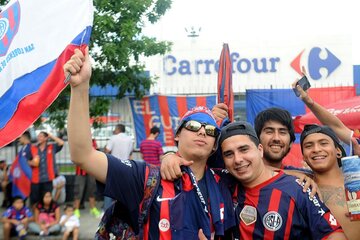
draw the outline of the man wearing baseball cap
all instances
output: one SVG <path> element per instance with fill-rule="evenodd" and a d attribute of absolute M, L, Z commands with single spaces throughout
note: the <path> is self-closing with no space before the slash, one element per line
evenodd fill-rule
<path fill-rule="evenodd" d="M 206 162 L 209 156 L 215 148 L 219 131 L 211 111 L 204 107 L 196 107 L 185 114 L 176 133 L 175 139 L 178 143 L 178 154 L 194 162 L 192 166 L 184 168 L 186 174 L 178 181 L 172 182 L 161 180 L 157 177 L 151 178 L 159 184 L 151 193 L 153 197 L 149 212 L 149 218 L 143 229 L 139 229 L 140 205 L 144 197 L 144 185 L 145 176 L 147 171 L 153 171 L 154 167 L 149 170 L 149 165 L 143 161 L 120 160 L 111 155 L 98 151 L 92 147 L 91 134 L 89 124 L 89 85 L 91 73 L 91 65 L 87 48 L 84 53 L 75 48 L 75 53 L 63 67 L 65 75 L 71 74 L 70 82 L 71 90 L 71 95 L 68 119 L 68 137 L 72 161 L 93 176 L 100 182 L 99 186 L 105 195 L 117 200 L 128 216 L 129 223 L 136 234 L 143 232 L 139 239 L 198 239 L 198 233 L 201 228 L 207 239 L 215 235 L 223 236 L 228 223 L 233 219 L 232 205 L 224 202 L 216 176 L 206 166 Z"/>
<path fill-rule="evenodd" d="M 260 143 L 256 133 L 252 126 L 246 122 L 241 121 L 229 124 L 221 130 L 221 135 L 219 139 L 219 143 L 226 168 L 237 181 L 233 195 L 232 195 L 237 201 L 235 205 L 235 214 L 238 226 L 237 238 L 246 239 L 263 239 L 267 238 L 274 239 L 320 239 L 333 237 L 335 239 L 346 239 L 341 227 L 329 210 L 319 199 L 316 194 L 313 199 L 309 197 L 310 191 L 304 193 L 301 186 L 297 182 L 295 177 L 284 174 L 282 170 L 274 171 L 266 167 L 262 159 L 263 155 L 263 147 Z"/>
<path fill-rule="evenodd" d="M 322 126 L 314 124 L 306 125 L 305 126 L 300 138 L 301 148 L 304 160 L 310 167 L 314 174 L 314 180 L 318 185 L 325 204 L 331 211 L 344 229 L 344 232 L 348 239 L 359 239 L 360 229 L 360 221 L 351 221 L 347 215 L 348 211 L 345 194 L 344 185 L 344 178 L 341 168 L 341 158 L 346 156 L 345 151 L 335 133 L 332 129 L 327 126 Z"/>

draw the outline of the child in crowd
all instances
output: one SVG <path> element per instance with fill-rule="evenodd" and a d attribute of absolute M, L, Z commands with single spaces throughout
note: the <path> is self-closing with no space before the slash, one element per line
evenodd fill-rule
<path fill-rule="evenodd" d="M 63 227 L 64 231 L 62 240 L 67 240 L 69 237 L 72 232 L 73 238 L 73 240 L 78 240 L 80 222 L 78 217 L 74 215 L 74 208 L 72 205 L 68 204 L 65 206 L 64 213 L 60 219 L 60 225 Z"/>
<path fill-rule="evenodd" d="M 44 236 L 52 234 L 56 234 L 60 233 L 61 227 L 59 223 L 60 217 L 60 208 L 58 204 L 52 199 L 52 195 L 50 191 L 47 191 L 44 195 L 40 202 L 36 204 L 36 207 L 34 211 L 34 222 L 29 223 L 29 231 L 33 233 L 38 234 L 41 236 Z"/>
<path fill-rule="evenodd" d="M 29 208 L 24 205 L 24 201 L 21 196 L 17 196 L 13 198 L 13 202 L 11 206 L 4 212 L 2 217 L 3 229 L 4 238 L 5 240 L 9 240 L 11 236 L 18 236 L 20 240 L 21 239 L 25 239 L 25 237 L 27 233 L 27 228 L 29 220 L 33 215 L 30 210 Z"/>

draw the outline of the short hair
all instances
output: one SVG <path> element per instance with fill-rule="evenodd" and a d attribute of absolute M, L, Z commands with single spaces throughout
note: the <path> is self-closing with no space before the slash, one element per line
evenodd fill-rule
<path fill-rule="evenodd" d="M 153 134 L 160 133 L 160 128 L 156 126 L 154 126 L 150 129 L 150 133 Z"/>
<path fill-rule="evenodd" d="M 28 139 L 29 140 L 31 140 L 31 135 L 29 131 L 28 130 L 26 131 L 21 135 L 24 137 Z"/>
<path fill-rule="evenodd" d="M 122 124 L 117 124 L 115 128 L 119 130 L 120 132 L 124 133 L 125 131 L 125 126 Z"/>
<path fill-rule="evenodd" d="M 50 136 L 49 135 L 47 132 L 43 131 L 41 131 L 40 134 L 42 134 L 46 137 Z"/>
<path fill-rule="evenodd" d="M 65 203 L 64 210 L 65 211 L 69 208 L 73 208 L 74 210 L 74 206 L 71 204 L 67 203 L 66 205 Z"/>
<path fill-rule="evenodd" d="M 18 195 L 14 196 L 12 199 L 12 203 L 13 203 L 18 200 L 22 200 L 24 203 L 24 200 L 22 196 Z"/>
<path fill-rule="evenodd" d="M 284 109 L 277 108 L 273 107 L 274 108 L 269 108 L 264 110 L 257 114 L 256 119 L 255 117 L 254 127 L 258 138 L 260 138 L 261 132 L 266 122 L 273 121 L 274 121 L 278 122 L 287 127 L 290 137 L 290 141 L 291 143 L 295 141 L 295 134 L 293 120 L 291 115 L 290 112 Z"/>

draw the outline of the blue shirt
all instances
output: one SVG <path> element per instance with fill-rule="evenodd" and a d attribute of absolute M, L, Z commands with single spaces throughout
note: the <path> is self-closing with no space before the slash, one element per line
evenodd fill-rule
<path fill-rule="evenodd" d="M 204 210 L 195 187 L 183 178 L 174 182 L 170 182 L 161 180 L 160 185 L 155 194 L 155 198 L 150 208 L 150 212 L 149 217 L 150 221 L 149 232 L 143 232 L 148 235 L 149 239 L 160 239 L 160 231 L 165 231 L 171 229 L 171 239 L 198 239 L 198 233 L 199 229 L 203 229 L 204 233 L 209 237 L 215 224 L 213 215 L 211 217 L 214 223 L 210 224 L 210 213 L 217 212 L 222 216 L 222 223 L 225 229 L 231 227 L 231 221 L 234 225 L 232 207 L 231 202 L 223 203 L 219 204 L 218 208 L 214 207 L 210 210 L 210 204 L 206 204 L 208 213 Z M 140 202 L 142 201 L 144 193 L 144 184 L 146 163 L 142 161 L 120 160 L 108 154 L 108 169 L 106 182 L 105 186 L 101 184 L 99 185 L 100 189 L 105 195 L 117 200 L 129 211 L 127 213 L 136 230 Z M 209 192 L 210 187 L 209 178 L 205 177 L 197 183 L 204 199 L 215 198 L 222 199 L 222 195 L 220 191 L 229 191 L 225 188 L 221 188 L 216 184 L 215 188 L 211 186 L 212 190 Z M 167 211 L 169 212 L 170 222 L 164 222 L 161 216 L 163 216 L 162 204 L 168 204 Z M 169 197 L 165 194 L 172 191 L 175 192 L 173 196 Z M 212 174 L 208 168 L 206 174 Z M 213 192 L 218 192 L 217 196 L 213 196 Z M 203 188 L 207 189 L 207 195 Z M 186 173 L 185 179 L 189 178 Z M 229 220 L 225 223 L 224 218 Z"/>

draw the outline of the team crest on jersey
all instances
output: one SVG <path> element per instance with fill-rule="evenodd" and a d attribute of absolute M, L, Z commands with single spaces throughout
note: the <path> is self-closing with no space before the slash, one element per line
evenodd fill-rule
<path fill-rule="evenodd" d="M 255 223 L 257 219 L 257 211 L 255 207 L 247 205 L 246 204 L 240 213 L 239 216 L 241 220 L 246 224 L 244 225 L 249 225 Z"/>
<path fill-rule="evenodd" d="M 280 229 L 282 225 L 283 221 L 281 216 L 278 212 L 272 211 L 270 211 L 266 213 L 263 218 L 263 224 L 266 229 L 270 231 L 276 231 Z"/>
<path fill-rule="evenodd" d="M 169 230 L 170 228 L 170 224 L 168 219 L 164 218 L 162 219 L 161 219 L 158 225 L 160 231 L 165 232 Z"/>
<path fill-rule="evenodd" d="M 20 20 L 20 6 L 18 1 L 14 3 L 14 4 L 4 11 L 0 13 L 0 57 L 6 55 L 7 52 L 11 44 L 11 43 L 18 31 Z"/>

